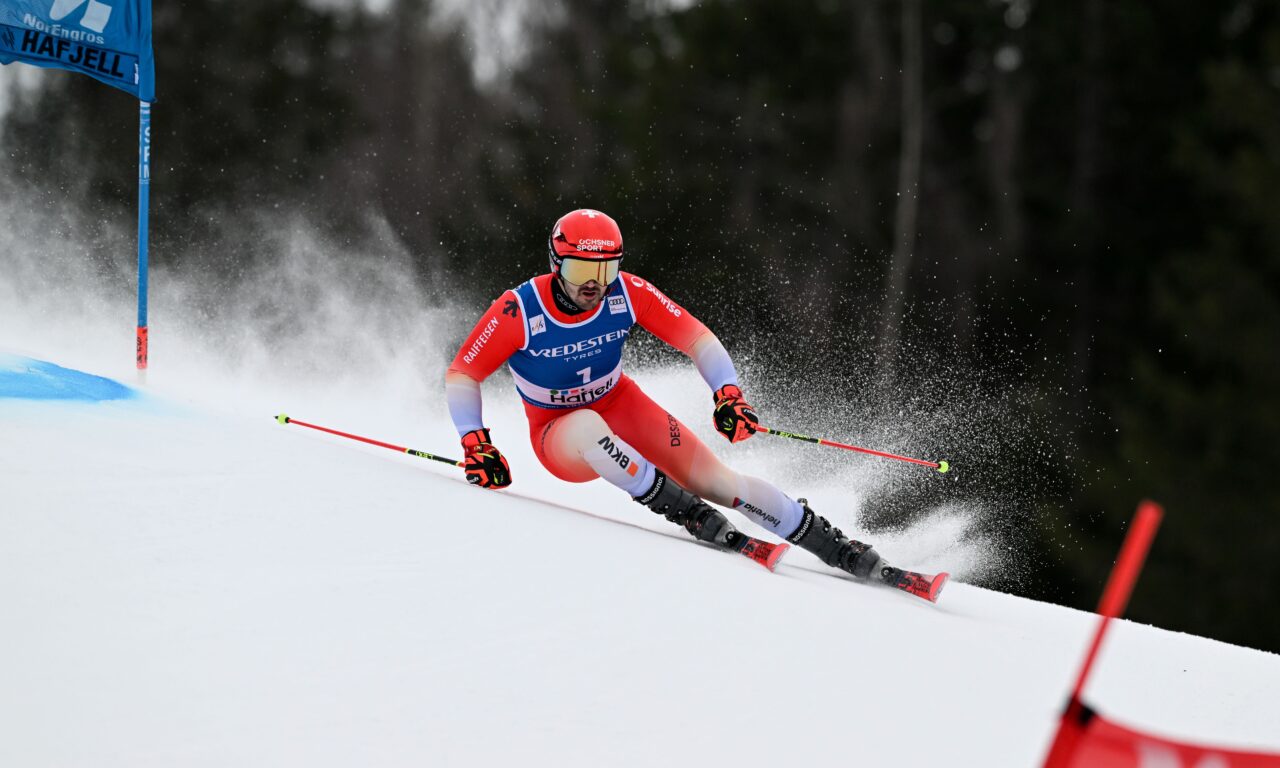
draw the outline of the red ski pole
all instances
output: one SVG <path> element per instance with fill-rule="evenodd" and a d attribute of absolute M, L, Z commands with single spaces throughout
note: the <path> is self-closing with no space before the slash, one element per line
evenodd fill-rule
<path fill-rule="evenodd" d="M 459 467 L 465 467 L 464 462 L 450 458 L 435 455 L 430 453 L 340 431 L 293 419 L 284 414 L 279 414 L 273 418 L 280 424 L 294 424 L 339 436 L 386 448 L 418 457 L 437 461 Z"/>
<path fill-rule="evenodd" d="M 935 469 L 940 473 L 947 473 L 950 468 L 949 462 L 942 460 L 936 462 L 913 458 L 837 442 L 826 439 L 792 433 L 757 425 L 755 430 L 768 434 L 849 450 L 886 458 L 927 466 Z"/>

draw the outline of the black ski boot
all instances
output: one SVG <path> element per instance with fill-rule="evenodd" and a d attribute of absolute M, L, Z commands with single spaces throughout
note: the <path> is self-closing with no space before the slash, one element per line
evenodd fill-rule
<path fill-rule="evenodd" d="M 839 529 L 832 526 L 828 520 L 815 514 L 809 507 L 806 499 L 798 499 L 804 509 L 804 515 L 797 531 L 788 537 L 788 541 L 811 552 L 828 565 L 845 571 L 860 579 L 866 579 L 879 569 L 881 558 L 870 545 L 848 539 Z"/>
<path fill-rule="evenodd" d="M 644 494 L 633 499 L 657 513 L 664 515 L 668 520 L 682 526 L 697 539 L 725 549 L 738 550 L 746 540 L 722 514 L 676 483 L 659 470 L 655 470 L 654 485 Z"/>

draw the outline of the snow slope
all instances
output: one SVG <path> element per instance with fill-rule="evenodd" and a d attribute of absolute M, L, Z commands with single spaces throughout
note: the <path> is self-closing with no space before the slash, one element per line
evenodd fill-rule
<path fill-rule="evenodd" d="M 1091 615 L 952 582 L 938 606 L 832 575 L 808 554 L 796 551 L 773 575 L 744 559 L 706 549 L 601 482 L 571 488 L 545 476 L 528 453 L 515 405 L 492 406 L 488 417 L 510 451 L 517 485 L 503 494 L 470 488 L 452 468 L 270 420 L 275 412 L 441 453 L 456 443 L 447 423 L 404 424 L 372 402 L 323 403 L 304 394 L 273 406 L 240 393 L 216 398 L 187 382 L 160 383 L 125 398 L 34 398 L 30 362 L 11 354 L 1 360 L 0 445 L 0 766 L 48 766 L 799 765 L 847 764 L 1029 766 L 1041 759 L 1093 624 Z M 1118 621 L 1086 695 L 1102 710 L 1130 725 L 1219 745 L 1280 751 L 1280 656 Z M 935 568 L 955 558 L 961 577 L 980 553 L 926 528 L 909 537 L 876 541 L 884 555 L 904 566 Z M 683 384 L 660 379 L 645 383 L 660 395 Z"/>

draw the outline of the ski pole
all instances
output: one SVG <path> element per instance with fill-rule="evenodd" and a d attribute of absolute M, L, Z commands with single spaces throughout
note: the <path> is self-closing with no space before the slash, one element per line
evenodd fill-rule
<path fill-rule="evenodd" d="M 435 455 L 430 453 L 340 431 L 293 419 L 284 414 L 279 414 L 273 418 L 282 425 L 291 424 L 302 426 L 335 435 L 394 450 L 414 456 L 437 461 L 459 467 L 465 467 L 464 462 L 450 458 Z"/>
<path fill-rule="evenodd" d="M 946 473 L 950 470 L 949 462 L 942 460 L 936 462 L 907 457 L 857 446 L 837 442 L 825 439 L 792 433 L 757 425 L 756 431 L 779 436 L 868 454 L 927 466 L 935 469 L 940 473 Z"/>

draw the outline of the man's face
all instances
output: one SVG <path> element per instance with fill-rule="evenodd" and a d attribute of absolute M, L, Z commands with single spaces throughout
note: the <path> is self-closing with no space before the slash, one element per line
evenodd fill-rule
<path fill-rule="evenodd" d="M 581 309 L 587 311 L 594 310 L 600 303 L 604 294 L 604 287 L 594 280 L 590 280 L 582 285 L 576 285 L 561 278 L 561 283 L 570 299 Z"/>

